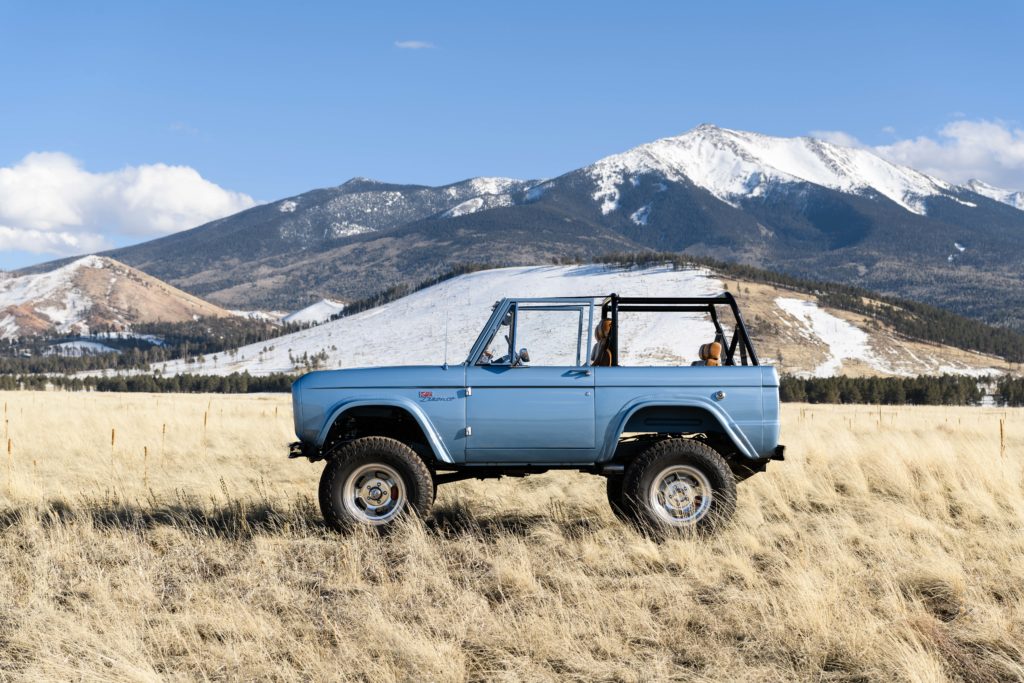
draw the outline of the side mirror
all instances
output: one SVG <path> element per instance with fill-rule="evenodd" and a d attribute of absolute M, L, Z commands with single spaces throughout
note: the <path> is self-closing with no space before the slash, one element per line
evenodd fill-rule
<path fill-rule="evenodd" d="M 526 363 L 530 363 L 530 357 L 527 349 L 524 346 L 520 351 L 515 357 L 512 367 L 522 367 Z"/>

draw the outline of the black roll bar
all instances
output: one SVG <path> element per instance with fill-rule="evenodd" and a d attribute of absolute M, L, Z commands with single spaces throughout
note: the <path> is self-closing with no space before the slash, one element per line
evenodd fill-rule
<path fill-rule="evenodd" d="M 721 342 L 726 351 L 725 365 L 735 365 L 735 354 L 738 348 L 740 355 L 740 364 L 758 366 L 759 362 L 748 333 L 744 320 L 734 297 L 731 293 L 725 292 L 717 297 L 621 297 L 613 293 L 602 303 L 601 320 L 611 318 L 612 326 L 609 342 L 613 365 L 619 365 L 618 329 L 618 312 L 655 312 L 659 313 L 676 312 L 705 313 L 710 316 L 716 330 L 716 340 Z M 731 341 L 727 341 L 725 333 L 717 313 L 717 306 L 728 306 L 736 322 L 736 327 Z"/>

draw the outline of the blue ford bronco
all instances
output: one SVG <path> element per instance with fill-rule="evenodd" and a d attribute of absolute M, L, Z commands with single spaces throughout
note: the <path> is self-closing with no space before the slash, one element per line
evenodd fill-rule
<path fill-rule="evenodd" d="M 728 519 L 735 508 L 736 482 L 764 469 L 770 460 L 782 460 L 784 447 L 779 444 L 779 377 L 774 367 L 760 365 L 734 297 L 726 293 L 716 297 L 658 298 L 603 297 L 513 298 L 500 300 L 464 362 L 458 365 L 389 367 L 310 372 L 296 381 L 292 389 L 295 426 L 299 441 L 291 445 L 290 456 L 326 461 L 318 495 L 326 523 L 340 530 L 361 525 L 386 526 L 405 512 L 427 516 L 439 484 L 466 479 L 524 475 L 565 468 L 606 477 L 608 503 L 619 518 L 660 534 L 674 530 L 709 530 Z M 708 324 L 708 342 L 700 347 L 697 361 L 687 365 L 633 366 L 619 362 L 632 317 L 686 313 L 695 324 Z"/>

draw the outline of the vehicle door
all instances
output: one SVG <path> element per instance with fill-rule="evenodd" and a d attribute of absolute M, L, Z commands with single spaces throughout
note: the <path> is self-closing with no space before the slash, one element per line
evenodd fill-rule
<path fill-rule="evenodd" d="M 590 367 L 588 349 L 593 311 L 590 303 L 555 304 L 544 302 L 513 302 L 504 321 L 467 370 L 467 463 L 576 463 L 591 461 L 595 455 L 594 377 Z"/>

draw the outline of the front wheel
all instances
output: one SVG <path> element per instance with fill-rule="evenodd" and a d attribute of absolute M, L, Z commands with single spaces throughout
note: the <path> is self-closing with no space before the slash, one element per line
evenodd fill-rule
<path fill-rule="evenodd" d="M 431 474 L 421 458 L 407 445 L 394 439 L 383 437 L 364 437 L 344 445 L 336 455 L 328 461 L 320 482 L 319 497 L 321 509 L 327 524 L 338 530 L 345 530 L 362 525 L 385 529 L 401 516 L 410 512 L 424 518 L 428 514 L 434 495 L 434 486 Z"/>
<path fill-rule="evenodd" d="M 662 536 L 666 533 L 691 531 L 708 532 L 725 523 L 734 513 L 736 496 L 736 480 L 724 458 L 712 448 L 703 443 L 689 439 L 666 439 L 653 445 L 636 458 L 627 468 L 622 483 L 622 499 L 631 517 L 645 529 Z"/>

